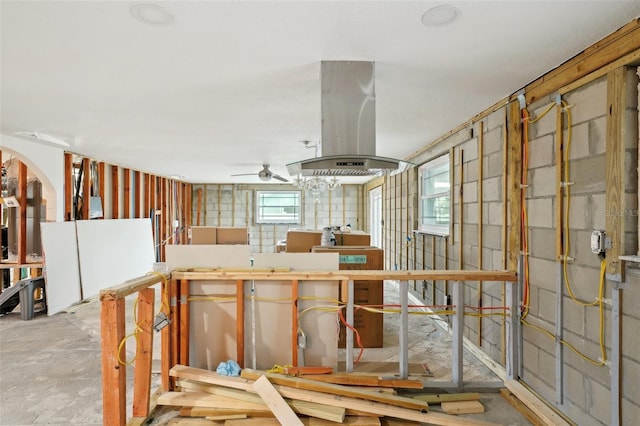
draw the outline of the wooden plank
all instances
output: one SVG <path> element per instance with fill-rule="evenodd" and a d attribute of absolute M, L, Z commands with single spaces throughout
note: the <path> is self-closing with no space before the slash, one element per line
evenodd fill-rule
<path fill-rule="evenodd" d="M 180 280 L 171 279 L 170 282 L 169 298 L 170 296 L 169 309 L 170 313 L 169 317 L 170 321 L 171 333 L 172 338 L 170 351 L 172 360 L 175 362 L 179 362 L 180 356 L 180 349 L 181 339 L 180 328 L 181 330 L 180 321 Z"/>
<path fill-rule="evenodd" d="M 625 156 L 625 127 L 626 83 L 625 68 L 619 68 L 607 73 L 607 108 L 606 159 L 606 211 L 610 213 L 605 216 L 607 238 L 611 238 L 611 248 L 607 250 L 607 276 L 618 276 L 617 281 L 622 281 L 623 271 L 618 257 L 623 254 L 624 247 L 623 242 L 625 218 L 623 214 L 626 210 L 624 195 L 625 182 L 626 178 L 624 162 Z"/>
<path fill-rule="evenodd" d="M 350 373 L 335 373 L 337 374 L 304 375 L 300 376 L 305 379 L 318 381 L 328 383 L 353 386 L 361 386 L 382 387 L 393 388 L 416 389 L 423 389 L 424 386 L 422 380 L 380 379 L 379 377 L 368 375 L 362 375 Z"/>
<path fill-rule="evenodd" d="M 441 407 L 445 413 L 450 414 L 473 414 L 484 413 L 485 411 L 484 407 L 480 401 L 457 401 L 453 402 L 442 402 Z"/>
<path fill-rule="evenodd" d="M 418 401 L 410 398 L 352 389 L 347 386 L 319 382 L 296 377 L 291 377 L 278 374 L 268 373 L 264 373 L 254 370 L 246 369 L 241 372 L 241 377 L 256 380 L 262 375 L 266 375 L 268 379 L 277 384 L 302 389 L 328 393 L 334 395 L 346 396 L 380 402 L 396 406 L 420 410 L 428 410 L 428 404 L 422 401 Z"/>
<path fill-rule="evenodd" d="M 150 274 L 129 280 L 123 283 L 100 291 L 100 300 L 116 300 L 137 292 L 162 281 L 161 277 L 155 274 Z M 167 278 L 169 276 L 163 275 Z"/>
<path fill-rule="evenodd" d="M 283 374 L 288 375 L 303 375 L 307 376 L 306 379 L 310 375 L 329 374 L 333 373 L 333 368 L 331 367 L 314 366 L 298 367 L 289 367 L 285 366 L 283 369 Z"/>
<path fill-rule="evenodd" d="M 226 424 L 223 422 L 219 422 L 211 420 L 206 419 L 186 418 L 171 418 L 166 424 L 170 426 L 198 426 L 215 425 L 219 425 Z"/>
<path fill-rule="evenodd" d="M 111 203 L 112 207 L 111 218 L 113 219 L 117 219 L 120 217 L 119 214 L 119 167 L 116 165 L 111 165 L 111 174 L 112 178 L 111 185 L 112 183 L 111 192 Z"/>
<path fill-rule="evenodd" d="M 203 189 L 198 187 L 197 192 L 197 200 L 196 221 L 196 226 L 201 226 L 201 213 L 202 209 L 203 193 Z"/>
<path fill-rule="evenodd" d="M 518 259 L 521 248 L 521 213 L 523 192 L 520 187 L 522 175 L 522 138 L 521 115 L 520 107 L 518 102 L 511 102 L 509 105 L 508 149 L 508 156 L 509 172 L 508 177 L 510 212 L 509 224 L 510 223 L 508 248 L 509 252 L 509 268 L 513 270 L 517 270 Z"/>
<path fill-rule="evenodd" d="M 213 416 L 209 416 L 206 418 L 207 420 L 218 421 L 231 420 L 244 419 L 248 418 L 247 414 L 235 414 L 233 415 L 225 415 Z"/>
<path fill-rule="evenodd" d="M 341 424 L 345 425 L 358 426 L 380 426 L 380 419 L 376 417 L 362 416 L 350 416 L 345 418 Z M 336 423 L 325 420 L 314 418 L 307 418 L 302 419 L 304 426 L 335 426 Z"/>
<path fill-rule="evenodd" d="M 361 399 L 343 396 L 338 398 L 334 395 L 326 393 L 293 388 L 286 386 L 281 386 L 277 385 L 276 388 L 284 397 L 343 407 L 349 409 L 367 413 L 426 423 L 436 425 L 456 426 L 469 425 L 494 425 L 491 423 L 469 419 L 462 419 L 449 415 L 437 413 L 425 413 L 418 410 L 394 406 Z"/>
<path fill-rule="evenodd" d="M 98 178 L 99 182 L 98 185 L 99 191 L 98 195 L 101 201 L 103 210 L 101 219 L 105 219 L 105 196 L 106 190 L 105 163 L 100 161 L 98 164 Z"/>
<path fill-rule="evenodd" d="M 208 370 L 180 365 L 176 365 L 170 369 L 170 375 L 174 377 L 192 380 L 200 382 L 223 386 L 246 391 L 252 390 L 252 380 L 239 377 L 222 376 Z"/>
<path fill-rule="evenodd" d="M 338 271 L 312 271 L 266 272 L 258 271 L 254 272 L 248 271 L 244 272 L 226 271 L 201 272 L 173 271 L 171 277 L 178 279 L 201 280 L 227 280 L 231 281 L 242 280 L 264 280 L 287 281 L 294 279 L 309 281 L 340 280 L 446 280 L 473 281 L 517 281 L 516 273 L 511 271 L 448 270 L 412 270 L 408 271 L 394 270 L 342 270 Z"/>
<path fill-rule="evenodd" d="M 236 280 L 236 359 L 240 367 L 244 368 L 245 364 L 244 360 L 245 350 L 244 344 L 245 340 L 244 331 L 245 327 L 244 318 L 244 304 L 245 300 L 244 295 L 244 280 Z"/>
<path fill-rule="evenodd" d="M 264 410 L 249 410 L 245 408 L 239 409 L 226 409 L 212 408 L 190 407 L 184 407 L 180 409 L 180 416 L 187 417 L 206 417 L 220 415 L 246 414 L 252 417 L 273 417 L 273 413 L 269 410 L 265 408 Z"/>
<path fill-rule="evenodd" d="M 283 398 L 273 386 L 267 377 L 263 375 L 256 380 L 253 384 L 253 388 L 265 402 L 278 420 L 284 425 L 289 425 L 294 426 L 298 425 L 302 426 L 302 423 Z"/>
<path fill-rule="evenodd" d="M 84 171 L 83 175 L 82 188 L 83 186 L 82 195 L 82 219 L 86 220 L 89 219 L 89 212 L 91 192 L 91 183 L 92 178 L 91 171 L 91 163 L 90 159 L 85 157 L 82 161 Z"/>
<path fill-rule="evenodd" d="M 74 192 L 73 181 L 73 154 L 69 153 L 64 153 L 64 221 L 70 221 L 75 218 L 75 214 L 73 211 L 73 196 Z"/>
<path fill-rule="evenodd" d="M 125 299 L 116 300 L 102 300 L 100 313 L 101 323 L 101 352 L 102 374 L 103 424 L 107 426 L 114 425 L 122 425 L 126 423 L 126 368 L 120 364 L 118 351 L 120 343 L 125 336 Z"/>
<path fill-rule="evenodd" d="M 123 218 L 131 218 L 131 170 L 128 168 L 123 168 Z"/>
<path fill-rule="evenodd" d="M 417 399 L 425 401 L 430 404 L 439 404 L 443 402 L 470 401 L 480 400 L 480 393 L 454 393 L 452 394 L 412 394 L 411 397 Z"/>
<path fill-rule="evenodd" d="M 509 113 L 507 108 L 504 108 L 503 124 L 502 129 L 502 145 L 503 155 L 502 159 L 503 163 L 502 178 L 502 223 L 501 232 L 502 246 L 502 268 L 506 269 L 508 265 L 509 254 L 508 249 L 508 229 L 509 205 L 508 199 L 509 189 L 508 174 L 509 170 L 508 161 L 509 156 L 508 147 L 508 125 Z M 501 322 L 501 365 L 506 365 L 506 323 L 507 317 L 502 317 Z M 503 281 L 501 292 L 501 306 L 506 306 L 506 283 Z"/>
<path fill-rule="evenodd" d="M 418 422 L 409 421 L 405 420 L 395 419 L 387 417 L 382 417 L 380 421 L 381 426 L 420 426 L 420 423 Z"/>
<path fill-rule="evenodd" d="M 189 365 L 189 347 L 190 343 L 189 339 L 190 335 L 189 324 L 190 319 L 189 306 L 190 285 L 188 280 L 182 279 L 179 284 L 180 297 L 179 319 L 180 317 L 180 329 L 179 333 L 180 339 L 180 346 L 179 363 L 183 365 Z"/>
<path fill-rule="evenodd" d="M 28 203 L 27 190 L 27 178 L 28 172 L 27 165 L 19 160 L 18 165 L 18 180 L 16 193 L 19 204 L 18 211 L 18 225 L 17 258 L 17 262 L 22 264 L 26 263 L 27 247 L 27 207 Z"/>
<path fill-rule="evenodd" d="M 556 123 L 555 144 L 554 148 L 555 154 L 556 194 L 555 203 L 555 218 L 556 238 L 555 242 L 556 250 L 556 258 L 559 262 L 563 256 L 562 235 L 563 229 L 563 219 L 564 202 L 562 188 L 562 182 L 564 181 L 563 172 L 563 126 L 562 105 L 557 105 L 556 110 Z"/>
<path fill-rule="evenodd" d="M 636 18 L 628 24 L 586 49 L 581 53 L 526 86 L 525 90 L 527 105 L 573 82 L 620 58 L 635 51 L 640 48 L 640 18 Z"/>
<path fill-rule="evenodd" d="M 567 426 L 570 424 L 558 413 L 534 395 L 518 381 L 514 380 L 505 380 L 505 385 L 522 403 L 536 413 L 544 423 L 549 426 Z"/>
<path fill-rule="evenodd" d="M 143 179 L 144 173 L 141 173 L 137 170 L 133 172 L 134 186 L 134 208 L 133 217 L 138 218 L 142 218 L 141 205 L 141 187 L 142 189 L 141 180 Z"/>
<path fill-rule="evenodd" d="M 545 424 L 536 413 L 535 413 L 528 407 L 524 404 L 513 394 L 507 389 L 500 389 L 500 393 L 505 400 L 511 405 L 521 414 L 534 426 L 544 426 Z"/>
<path fill-rule="evenodd" d="M 265 418 L 260 419 L 248 418 L 250 419 L 236 420 L 230 420 L 225 422 L 225 426 L 279 426 L 283 424 L 277 419 L 263 419 Z"/>
<path fill-rule="evenodd" d="M 171 346 L 172 348 L 172 333 L 171 335 L 172 326 L 168 325 L 161 329 L 161 387 L 164 392 L 174 389 L 171 385 L 172 380 L 169 375 L 169 370 L 175 363 L 172 357 Z M 170 284 L 166 279 L 162 280 L 161 289 L 162 311 L 169 319 L 170 313 L 169 305 L 170 301 Z"/>
<path fill-rule="evenodd" d="M 464 150 L 461 148 L 458 149 L 459 155 L 459 193 L 458 204 L 459 208 L 458 213 L 459 234 L 458 239 L 458 249 L 459 269 L 464 271 L 464 234 L 463 230 L 464 226 L 463 224 L 464 220 L 464 195 L 463 191 L 464 185 Z"/>
<path fill-rule="evenodd" d="M 256 404 L 236 399 L 203 392 L 189 391 L 191 392 L 168 392 L 159 396 L 158 401 L 158 405 L 211 408 L 236 409 L 264 410 L 264 404 Z"/>
<path fill-rule="evenodd" d="M 155 291 L 152 287 L 139 291 L 137 310 L 137 317 L 136 322 L 142 331 L 137 335 L 136 352 L 136 358 L 134 370 L 133 417 L 145 417 L 149 416 L 151 391 L 151 374 L 152 370 L 154 309 Z"/>
<path fill-rule="evenodd" d="M 297 279 L 293 279 L 291 287 L 292 287 L 291 306 L 292 324 L 291 335 L 291 339 L 292 365 L 297 368 L 298 365 L 298 331 L 299 327 L 298 320 L 298 286 L 299 282 Z M 296 373 L 288 371 L 283 374 L 291 375 Z"/>

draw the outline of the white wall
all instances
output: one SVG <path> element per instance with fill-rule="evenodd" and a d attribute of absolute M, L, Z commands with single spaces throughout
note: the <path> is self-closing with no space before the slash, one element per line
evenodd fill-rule
<path fill-rule="evenodd" d="M 50 146 L 43 143 L 33 142 L 27 139 L 0 133 L 0 148 L 3 152 L 3 156 L 6 158 L 7 154 L 12 155 L 27 165 L 30 171 L 38 177 L 42 184 L 43 190 L 43 198 L 47 200 L 46 221 L 64 221 L 64 149 Z"/>

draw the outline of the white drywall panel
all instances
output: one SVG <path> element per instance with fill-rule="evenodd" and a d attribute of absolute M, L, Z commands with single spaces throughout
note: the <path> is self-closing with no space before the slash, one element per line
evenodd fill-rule
<path fill-rule="evenodd" d="M 166 261 L 169 272 L 176 268 L 211 268 L 250 267 L 250 246 L 246 245 L 170 245 L 165 248 Z"/>
<path fill-rule="evenodd" d="M 291 333 L 292 329 L 292 281 L 255 281 L 254 285 L 256 298 L 255 307 L 255 339 L 256 369 L 270 369 L 275 364 L 283 365 L 292 363 Z M 299 325 L 307 338 L 307 346 L 303 353 L 303 358 L 299 358 L 299 365 L 330 366 L 337 367 L 338 334 L 337 313 L 311 309 L 299 317 Z M 254 254 L 254 267 L 288 267 L 293 271 L 335 271 L 339 269 L 339 257 L 337 253 L 279 253 L 275 254 Z M 298 312 L 302 313 L 305 309 L 319 306 L 336 307 L 327 299 L 338 300 L 338 281 L 304 281 L 299 283 L 298 293 L 299 297 L 314 297 L 310 300 L 298 300 Z M 251 301 L 247 300 L 245 307 L 245 365 L 252 366 L 254 348 L 251 327 L 252 316 Z M 245 294 L 250 296 L 252 283 L 248 281 L 245 285 Z"/>
<path fill-rule="evenodd" d="M 81 292 L 75 222 L 42 222 L 41 227 L 41 234 L 44 256 L 44 269 L 48 312 L 49 316 L 56 314 L 81 300 Z"/>
<path fill-rule="evenodd" d="M 83 295 L 85 299 L 99 294 L 100 290 L 123 283 L 128 280 L 142 276 L 153 270 L 154 250 L 150 219 L 115 219 L 113 220 L 84 220 L 76 222 L 77 226 L 78 249 L 80 264 L 80 271 Z"/>

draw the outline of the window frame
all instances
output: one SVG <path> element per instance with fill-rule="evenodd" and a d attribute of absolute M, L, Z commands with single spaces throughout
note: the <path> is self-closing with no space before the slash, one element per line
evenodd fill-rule
<path fill-rule="evenodd" d="M 418 167 L 418 175 L 419 205 L 419 227 L 418 231 L 422 233 L 442 236 L 446 236 L 450 235 L 450 230 L 453 207 L 453 188 L 451 176 L 451 169 L 450 154 L 446 153 L 442 155 L 426 162 Z M 424 200 L 429 199 L 435 199 L 444 197 L 445 196 L 449 197 L 448 212 L 448 220 L 446 224 L 427 224 L 423 222 L 424 215 L 423 212 Z M 447 172 L 449 175 L 449 188 L 441 192 L 429 194 L 425 195 L 423 187 L 424 183 L 423 177 L 425 173 L 447 164 Z"/>
<path fill-rule="evenodd" d="M 254 222 L 256 225 L 273 224 L 302 225 L 302 220 L 303 208 L 302 191 L 298 190 L 255 190 L 255 205 L 254 209 L 255 217 Z M 261 214 L 261 208 L 266 207 L 260 203 L 262 194 L 296 194 L 298 202 L 296 208 L 297 206 L 297 217 L 290 219 L 286 218 L 280 219 L 264 219 Z M 291 207 L 289 206 L 279 206 L 282 207 Z"/>

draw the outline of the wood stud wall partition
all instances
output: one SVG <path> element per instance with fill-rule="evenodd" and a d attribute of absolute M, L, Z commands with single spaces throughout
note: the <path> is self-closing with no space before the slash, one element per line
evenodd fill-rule
<path fill-rule="evenodd" d="M 65 174 L 64 203 L 65 221 L 74 220 L 74 169 L 82 165 L 83 173 L 82 183 L 83 194 L 100 197 L 106 218 L 150 218 L 152 213 L 159 219 L 159 226 L 153 228 L 156 244 L 163 242 L 159 254 L 159 260 L 164 261 L 164 244 L 185 243 L 188 239 L 188 230 L 191 225 L 191 184 L 149 174 L 115 165 L 108 165 L 102 162 L 97 164 L 97 175 L 92 177 L 92 159 L 82 158 L 79 163 L 74 164 L 73 154 L 65 152 L 64 161 Z M 82 203 L 81 218 L 89 218 L 89 201 Z M 107 193 L 106 174 L 107 165 L 110 169 L 110 188 Z M 98 180 L 98 194 L 93 194 L 94 179 Z M 173 228 L 176 219 L 180 225 L 178 229 Z M 105 211 L 107 204 L 111 206 L 110 212 Z"/>

